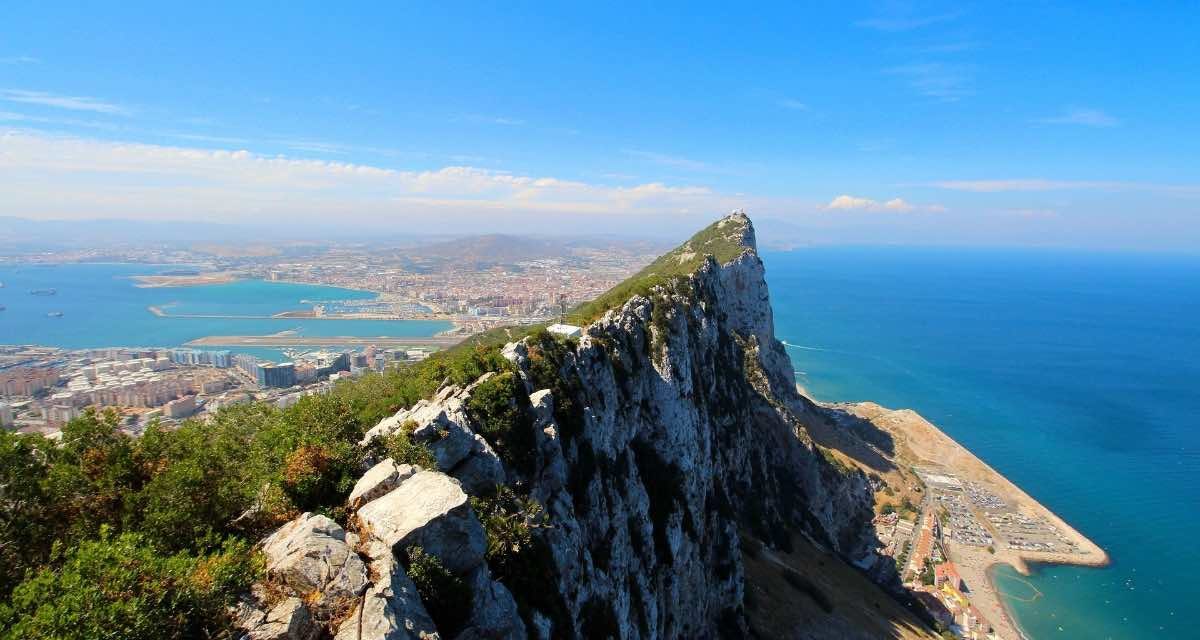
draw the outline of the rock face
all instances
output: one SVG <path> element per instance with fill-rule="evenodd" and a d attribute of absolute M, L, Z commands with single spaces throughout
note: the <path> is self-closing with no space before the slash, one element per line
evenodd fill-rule
<path fill-rule="evenodd" d="M 358 517 L 363 531 L 393 549 L 403 549 L 413 546 L 421 546 L 425 552 L 438 558 L 447 569 L 456 574 L 463 574 L 480 565 L 487 545 L 483 529 L 470 507 L 467 496 L 457 481 L 441 473 L 422 470 L 404 481 L 396 489 L 358 509 Z"/>
<path fill-rule="evenodd" d="M 267 561 L 268 573 L 301 596 L 317 594 L 313 601 L 319 609 L 331 610 L 359 597 L 367 583 L 367 567 L 347 542 L 347 535 L 343 528 L 326 516 L 305 514 L 276 531 L 263 542 L 262 549 Z"/>
<path fill-rule="evenodd" d="M 458 479 L 468 493 L 473 495 L 489 492 L 506 480 L 503 465 L 490 445 L 477 434 L 477 426 L 467 410 L 467 403 L 474 388 L 491 377 L 490 372 L 466 388 L 450 386 L 444 388 L 430 400 L 422 400 L 410 408 L 382 421 L 367 432 L 362 442 L 364 446 L 377 439 L 386 437 L 401 428 L 408 429 L 414 440 L 427 444 L 434 455 L 439 470 Z"/>
<path fill-rule="evenodd" d="M 320 627 L 316 624 L 302 601 L 295 597 L 289 597 L 284 600 L 267 612 L 260 622 L 247 633 L 248 640 L 314 640 L 320 634 Z"/>
<path fill-rule="evenodd" d="M 425 609 L 415 586 L 394 556 L 386 549 L 371 562 L 371 574 L 377 577 L 364 596 L 361 602 L 337 630 L 334 640 L 397 640 L 427 638 L 437 638 L 436 628 Z"/>
<path fill-rule="evenodd" d="M 481 433 L 508 433 L 476 423 L 468 407 L 472 391 L 492 373 L 465 387 L 448 386 L 369 430 L 363 445 L 403 429 L 432 450 L 438 469 L 420 470 L 386 460 L 368 470 L 349 497 L 351 535 L 326 518 L 307 514 L 282 528 L 263 543 L 270 572 L 322 611 L 332 602 L 355 601 L 327 632 L 339 639 L 428 637 L 437 632 L 428 611 L 439 612 L 432 594 L 420 594 L 401 563 L 404 549 L 419 545 L 470 589 L 471 605 L 462 609 L 460 638 L 707 638 L 748 636 L 742 542 L 746 535 L 785 550 L 798 535 L 887 581 L 890 564 L 875 557 L 870 488 L 862 472 L 835 469 L 809 439 L 804 424 L 821 419 L 812 405 L 796 392 L 791 361 L 775 336 L 763 265 L 756 252 L 753 227 L 744 215 L 731 215 L 704 232 L 722 242 L 722 263 L 690 243 L 655 264 L 688 264 L 686 273 L 659 279 L 585 328 L 579 340 L 536 335 L 502 348 L 526 390 L 513 404 L 523 416 L 504 429 L 531 429 L 497 447 L 512 454 L 512 442 L 533 443 L 519 463 L 505 464 Z M 485 495 L 504 482 L 538 503 L 546 521 L 533 529 L 520 566 L 488 567 L 488 539 L 467 495 Z M 257 629 L 271 616 L 258 611 Z"/>
<path fill-rule="evenodd" d="M 402 482 L 416 473 L 419 469 L 412 465 L 403 464 L 399 465 L 389 458 L 372 467 L 356 483 L 347 500 L 350 507 L 355 509 L 389 492 Z"/>
<path fill-rule="evenodd" d="M 541 637 L 683 638 L 745 635 L 740 537 L 743 531 L 774 545 L 789 547 L 791 535 L 805 535 L 848 560 L 874 564 L 870 492 L 863 474 L 838 472 L 814 447 L 802 426 L 816 414 L 795 389 L 794 372 L 782 344 L 776 340 L 762 262 L 755 252 L 753 228 L 746 217 L 734 215 L 714 228 L 742 246 L 741 254 L 721 265 L 709 258 L 692 275 L 633 298 L 587 327 L 577 344 L 567 343 L 555 357 L 533 343 L 506 346 L 505 355 L 517 365 L 530 390 L 539 460 L 529 482 L 530 493 L 545 507 L 553 526 L 537 532 L 547 549 L 556 575 L 557 605 L 528 618 Z M 549 377 L 534 368 L 533 360 L 556 362 L 557 370 Z"/>

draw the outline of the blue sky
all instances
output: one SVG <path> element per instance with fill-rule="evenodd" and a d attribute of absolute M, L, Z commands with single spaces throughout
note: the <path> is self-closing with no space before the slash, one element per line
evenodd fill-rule
<path fill-rule="evenodd" d="M 1003 244 L 1200 251 L 1200 8 L 1193 3 L 839 3 L 743 7 L 729 3 L 628 6 L 381 3 L 336 9 L 327 3 L 200 3 L 170 7 L 133 2 L 77 5 L 23 4 L 7 7 L 0 29 L 0 185 L 0 214 L 36 218 L 130 218 L 330 224 L 452 226 L 457 230 L 623 230 L 640 226 L 657 233 L 692 227 L 738 206 L 802 243 Z"/>

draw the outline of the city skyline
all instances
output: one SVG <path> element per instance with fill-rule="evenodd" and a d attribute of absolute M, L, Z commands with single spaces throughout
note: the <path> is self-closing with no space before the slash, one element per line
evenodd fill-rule
<path fill-rule="evenodd" d="M 797 244 L 1002 245 L 1200 251 L 1200 180 L 1192 157 L 1200 132 L 1196 117 L 1197 21 L 1195 10 L 1118 5 L 970 6 L 930 3 L 869 3 L 746 11 L 695 5 L 683 18 L 673 9 L 381 7 L 350 16 L 310 6 L 281 11 L 230 6 L 148 13 L 132 6 L 64 11 L 32 6 L 11 9 L 0 54 L 0 179 L 6 184 L 0 215 L 42 220 L 119 219 L 360 227 L 476 231 L 641 231 L 663 236 L 742 207 Z"/>

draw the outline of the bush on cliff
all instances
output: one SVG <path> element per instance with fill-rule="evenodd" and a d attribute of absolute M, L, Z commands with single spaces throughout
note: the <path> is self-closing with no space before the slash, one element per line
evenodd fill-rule
<path fill-rule="evenodd" d="M 503 371 L 475 387 L 466 406 L 480 429 L 480 433 L 492 446 L 504 462 L 525 476 L 533 472 L 535 445 L 528 398 L 525 394 L 523 384 L 519 377 L 510 371 Z"/>
<path fill-rule="evenodd" d="M 10 604 L 0 605 L 0 624 L 4 640 L 32 638 L 104 638 L 123 639 L 216 637 L 230 630 L 227 609 L 249 586 L 261 571 L 247 543 L 231 541 L 214 553 L 202 555 L 177 554 L 161 556 L 141 535 L 129 533 L 114 536 L 104 526 L 95 540 L 86 541 L 66 554 L 57 569 L 43 569 L 31 575 L 13 592 Z"/>

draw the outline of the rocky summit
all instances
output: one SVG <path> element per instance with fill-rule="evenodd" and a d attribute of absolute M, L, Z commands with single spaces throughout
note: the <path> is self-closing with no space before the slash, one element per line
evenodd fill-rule
<path fill-rule="evenodd" d="M 578 338 L 533 329 L 497 345 L 507 364 L 464 385 L 448 384 L 367 431 L 364 448 L 400 434 L 432 452 L 422 467 L 369 456 L 348 501 L 346 528 L 325 517 L 304 513 L 262 542 L 268 577 L 243 603 L 239 622 L 247 638 L 543 638 L 881 637 L 880 627 L 862 618 L 906 615 L 883 591 L 898 586 L 892 561 L 875 555 L 871 488 L 865 475 L 823 454 L 805 426 L 827 418 L 797 391 L 791 362 L 773 331 L 772 310 L 751 220 L 736 212 L 717 222 L 596 302 L 577 309 L 570 319 L 583 327 Z M 778 609 L 813 612 L 807 624 L 781 623 Z M 894 637 L 924 635 L 919 625 L 903 620 L 910 630 Z M 873 601 L 873 613 L 859 617 L 854 606 Z"/>

